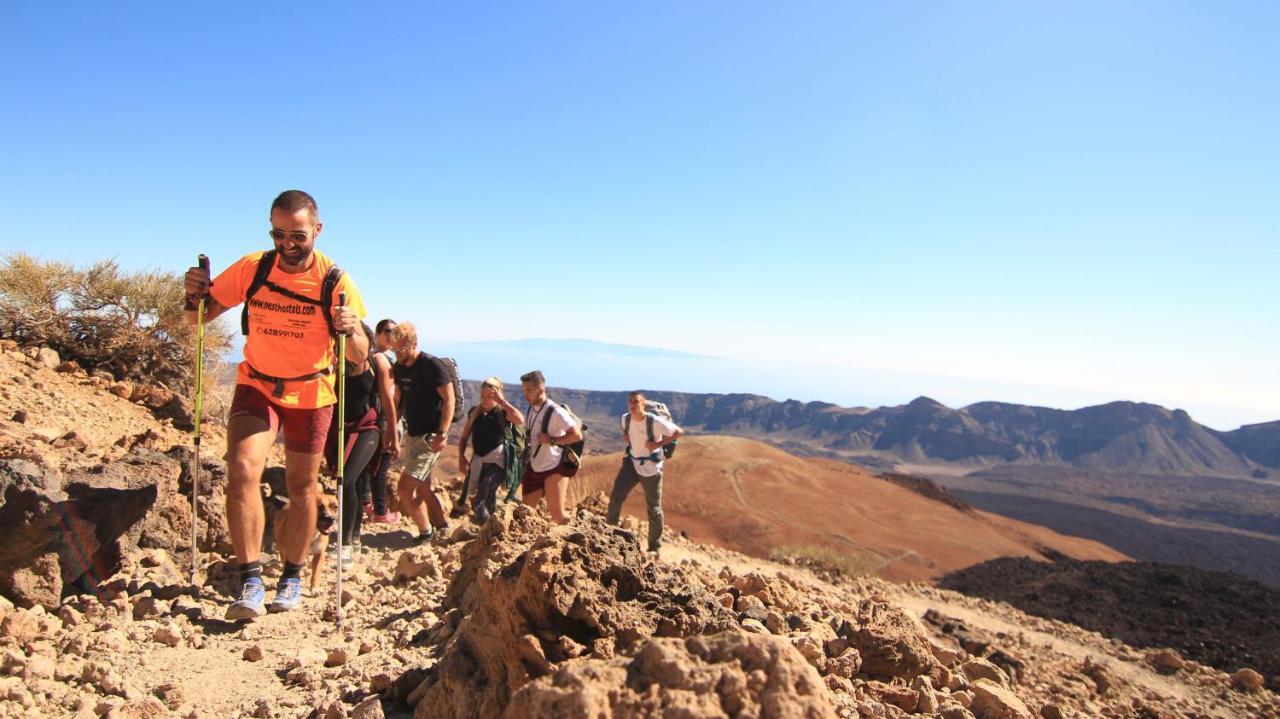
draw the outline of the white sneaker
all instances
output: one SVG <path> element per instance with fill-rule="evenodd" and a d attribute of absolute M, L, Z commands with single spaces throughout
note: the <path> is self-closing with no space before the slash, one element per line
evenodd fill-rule
<path fill-rule="evenodd" d="M 351 545 L 345 545 L 342 547 L 341 558 L 342 567 L 347 568 L 353 566 L 356 561 L 356 552 L 354 552 Z"/>

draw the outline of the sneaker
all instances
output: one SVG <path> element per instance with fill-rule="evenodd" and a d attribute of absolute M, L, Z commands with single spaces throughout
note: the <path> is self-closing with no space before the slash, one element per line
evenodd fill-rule
<path fill-rule="evenodd" d="M 257 577 L 250 577 L 244 582 L 240 598 L 229 606 L 224 617 L 229 621 L 248 621 L 263 616 L 266 612 L 264 607 L 265 589 L 263 582 Z"/>
<path fill-rule="evenodd" d="M 298 607 L 301 602 L 301 594 L 302 586 L 301 579 L 296 577 L 282 579 L 277 588 L 276 596 L 267 606 L 267 611 L 274 613 L 292 610 Z"/>
<path fill-rule="evenodd" d="M 366 500 L 362 504 L 362 510 L 365 516 L 373 516 L 374 512 L 373 505 L 371 501 Z"/>
<path fill-rule="evenodd" d="M 397 512 L 389 511 L 384 514 L 375 514 L 371 517 L 371 521 L 375 523 L 381 523 L 392 524 L 400 522 L 401 515 Z"/>
<path fill-rule="evenodd" d="M 412 541 L 413 546 L 424 544 L 430 541 L 435 533 L 435 529 L 431 526 L 426 529 L 421 531 Z"/>
<path fill-rule="evenodd" d="M 655 561 L 659 560 L 660 556 L 660 548 L 650 548 L 646 553 L 649 559 Z"/>

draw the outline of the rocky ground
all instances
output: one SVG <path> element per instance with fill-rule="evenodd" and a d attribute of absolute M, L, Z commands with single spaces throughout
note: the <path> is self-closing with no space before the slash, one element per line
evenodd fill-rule
<path fill-rule="evenodd" d="M 8 389 L 4 414 L 27 411 L 27 422 L 3 421 L 0 478 L 7 542 L 0 566 L 8 582 L 0 610 L 0 717 L 657 717 L 929 717 L 999 719 L 1074 717 L 1280 717 L 1280 699 L 1247 674 L 1234 675 L 1154 651 L 1140 651 L 1083 629 L 923 584 L 901 584 L 773 563 L 671 536 L 657 562 L 641 552 L 636 519 L 614 528 L 601 521 L 602 496 L 583 500 L 569 525 L 552 526 L 542 512 L 507 504 L 484 528 L 459 520 L 448 535 L 424 547 L 409 547 L 409 525 L 368 527 L 357 565 L 344 574 L 343 623 L 338 627 L 332 569 L 301 609 L 240 626 L 220 619 L 233 589 L 218 508 L 222 480 L 215 460 L 206 465 L 201 517 L 213 519 L 200 534 L 203 556 L 196 582 L 188 577 L 185 437 L 130 410 L 137 405 L 17 353 L 0 351 L 0 371 L 22 373 L 33 392 Z M 154 439 L 95 452 L 22 433 L 32 420 L 53 426 L 36 404 L 63 402 L 91 428 L 103 416 L 104 436 L 155 433 Z M 141 511 L 138 517 L 89 512 L 87 497 L 96 505 Z"/>
<path fill-rule="evenodd" d="M 1077 561 L 1062 556 L 1052 563 L 1033 562 L 1011 557 L 985 562 L 945 576 L 938 584 L 950 589 L 1011 604 L 1037 616 L 1058 619 L 1104 633 L 1138 647 L 1171 647 L 1188 657 L 1226 671 L 1248 666 L 1267 676 L 1270 687 L 1280 685 L 1280 591 L 1238 575 L 1172 565 L 1142 562 L 1113 563 Z"/>

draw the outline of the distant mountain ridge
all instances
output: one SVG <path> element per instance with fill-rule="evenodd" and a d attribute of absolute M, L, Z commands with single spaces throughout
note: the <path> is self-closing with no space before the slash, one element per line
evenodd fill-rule
<path fill-rule="evenodd" d="M 1223 433 L 1196 423 L 1185 411 L 1123 400 L 1076 410 L 1064 410 L 997 402 L 981 402 L 955 410 L 925 396 L 904 405 L 874 408 L 847 408 L 824 402 L 779 401 L 752 394 L 699 394 L 652 391 L 646 394 L 668 404 L 677 420 L 688 428 L 710 433 L 744 435 L 841 454 L 852 459 L 865 455 L 923 464 L 944 463 L 974 469 L 1010 464 L 1067 466 L 1094 472 L 1180 476 L 1280 478 L 1280 421 L 1247 426 Z M 553 393 L 585 417 L 617 417 L 626 411 L 626 392 L 556 389 Z"/>

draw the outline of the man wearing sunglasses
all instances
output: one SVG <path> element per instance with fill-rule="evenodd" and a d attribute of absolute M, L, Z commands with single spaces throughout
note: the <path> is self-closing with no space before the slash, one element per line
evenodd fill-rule
<path fill-rule="evenodd" d="M 228 523 L 242 584 L 241 596 L 226 612 L 227 620 L 251 620 L 269 611 L 285 611 L 296 608 L 301 602 L 300 570 L 316 521 L 316 499 L 322 454 L 335 403 L 333 333 L 347 334 L 346 361 L 363 364 L 369 348 L 364 332 L 355 331 L 366 312 L 356 285 L 347 274 L 331 273 L 336 264 L 314 248 L 322 227 L 314 198 L 299 190 L 289 190 L 277 196 L 269 211 L 274 253 L 256 252 L 243 257 L 211 281 L 207 269 L 192 266 L 184 277 L 184 289 L 190 299 L 207 293 L 205 322 L 248 300 L 243 320 L 245 335 L 244 361 L 240 364 L 227 427 L 228 486 L 226 495 Z M 285 435 L 286 481 L 291 511 L 301 514 L 280 549 L 286 564 L 274 600 L 266 606 L 259 558 L 264 526 L 264 513 L 259 485 L 268 452 L 280 431 Z M 268 273 L 258 275 L 264 255 L 273 262 Z M 332 307 L 324 301 L 326 286 L 331 288 Z M 196 312 L 188 311 L 192 323 Z"/>

